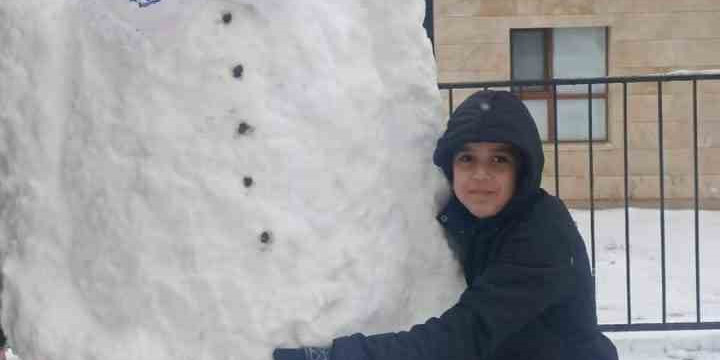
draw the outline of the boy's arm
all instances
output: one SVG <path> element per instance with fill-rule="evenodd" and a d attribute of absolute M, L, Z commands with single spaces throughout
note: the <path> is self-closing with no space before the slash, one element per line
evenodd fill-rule
<path fill-rule="evenodd" d="M 574 292 L 576 279 L 571 248 L 561 239 L 554 245 L 533 236 L 523 236 L 528 234 L 520 231 L 521 235 L 508 240 L 494 262 L 464 291 L 458 303 L 438 318 L 432 318 L 424 324 L 416 325 L 408 331 L 367 336 L 359 334 L 334 340 L 329 359 L 334 360 L 460 360 L 481 358 L 495 350 L 509 336 L 520 330 L 550 306 L 559 302 Z"/>

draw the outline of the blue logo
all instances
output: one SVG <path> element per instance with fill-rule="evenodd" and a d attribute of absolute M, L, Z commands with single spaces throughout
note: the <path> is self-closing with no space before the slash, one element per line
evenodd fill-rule
<path fill-rule="evenodd" d="M 142 7 L 146 7 L 153 4 L 160 2 L 162 0 L 130 0 L 130 2 L 136 2 L 142 9 Z"/>

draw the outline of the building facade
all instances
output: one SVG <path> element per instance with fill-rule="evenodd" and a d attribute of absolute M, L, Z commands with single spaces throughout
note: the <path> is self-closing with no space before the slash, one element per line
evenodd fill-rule
<path fill-rule="evenodd" d="M 614 76 L 636 76 L 700 70 L 720 69 L 720 1 L 714 0 L 433 0 L 435 53 L 438 61 L 438 80 L 442 83 Z M 671 203 L 686 206 L 694 197 L 693 94 L 691 82 L 666 82 L 659 91 L 657 83 L 629 83 L 627 102 L 627 134 L 624 130 L 624 93 L 621 84 L 592 86 L 593 199 L 611 204 L 624 200 L 624 136 L 628 143 L 628 196 L 633 201 L 651 203 L 660 198 L 658 95 L 661 91 L 663 134 L 664 197 Z M 582 204 L 590 198 L 589 172 L 587 86 L 565 86 L 558 89 L 557 109 L 553 108 L 552 94 L 546 86 L 514 89 L 526 101 L 546 142 L 546 166 L 542 185 L 552 193 L 555 189 L 554 140 L 559 142 L 558 162 L 559 190 L 564 199 Z M 698 81 L 698 189 L 702 207 L 716 207 L 720 201 L 720 80 Z M 454 105 L 474 90 L 454 91 Z M 556 127 L 554 119 L 555 109 L 558 115 Z"/>

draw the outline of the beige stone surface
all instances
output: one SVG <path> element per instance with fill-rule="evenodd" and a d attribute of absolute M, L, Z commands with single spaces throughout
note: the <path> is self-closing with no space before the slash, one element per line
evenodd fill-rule
<path fill-rule="evenodd" d="M 508 0 L 504 1 L 442 0 L 436 2 L 438 73 L 441 82 L 500 81 L 510 77 L 509 33 L 511 28 L 521 28 L 609 26 L 608 69 L 610 76 L 634 76 L 666 73 L 677 70 L 699 70 L 720 68 L 720 0 Z M 628 133 L 632 198 L 655 200 L 659 194 L 658 163 L 657 83 L 635 83 L 628 85 Z M 683 81 L 663 83 L 663 110 L 665 177 L 666 197 L 677 199 L 688 198 L 692 193 L 693 174 L 692 82 Z M 608 141 L 595 143 L 594 149 L 595 197 L 604 200 L 623 196 L 623 98 L 622 85 L 610 85 L 608 108 Z M 698 108 L 701 181 L 701 194 L 707 198 L 720 199 L 720 80 L 698 82 L 699 98 Z M 560 148 L 560 193 L 564 199 L 588 199 L 588 160 L 587 145 L 580 143 L 561 143 Z M 546 165 L 542 185 L 555 192 L 553 146 L 545 145 Z M 474 90 L 455 91 L 456 105 Z"/>
<path fill-rule="evenodd" d="M 702 40 L 678 40 L 676 47 L 676 52 L 675 65 L 682 68 L 703 66 L 716 67 L 720 68 L 720 44 L 720 39 L 704 39 Z"/>
<path fill-rule="evenodd" d="M 698 82 L 698 91 L 702 94 L 720 94 L 720 80 L 704 80 Z"/>
<path fill-rule="evenodd" d="M 593 164 L 594 162 L 594 172 L 596 176 L 604 177 L 611 176 L 623 176 L 624 172 L 624 158 L 622 149 L 616 149 L 618 150 L 604 151 L 597 151 L 594 155 Z"/>
<path fill-rule="evenodd" d="M 438 62 L 440 67 L 445 70 L 464 71 L 475 71 L 486 72 L 502 70 L 509 66 L 509 45 L 505 44 L 497 44 L 484 43 L 480 44 L 450 45 L 441 45 L 437 47 L 438 51 Z"/>
<path fill-rule="evenodd" d="M 681 11 L 687 11 L 689 8 L 685 0 L 618 0 L 621 1 L 631 2 L 632 12 L 639 13 L 663 13 Z"/>
<path fill-rule="evenodd" d="M 542 1 L 541 0 L 515 0 L 515 15 L 538 15 L 543 13 Z"/>
<path fill-rule="evenodd" d="M 443 83 L 450 82 L 472 82 L 495 81 L 505 81 L 504 79 L 510 78 L 509 71 L 507 72 L 489 71 L 458 70 L 454 71 L 441 71 L 438 76 L 439 82 Z"/>
<path fill-rule="evenodd" d="M 714 11 L 701 11 L 674 13 L 670 15 L 671 19 L 670 27 L 671 31 L 670 37 L 674 39 L 708 39 L 717 38 L 720 33 L 720 21 L 717 20 L 720 18 L 720 6 Z M 714 1 L 719 4 L 720 2 Z"/>
<path fill-rule="evenodd" d="M 662 115 L 664 120 L 669 121 L 684 121 L 691 119 L 693 111 L 691 89 L 687 89 L 683 92 L 672 93 L 674 83 L 664 83 L 662 87 L 663 96 L 662 97 Z M 659 116 L 658 110 L 659 106 L 657 93 L 652 95 L 633 95 L 628 98 L 628 120 L 633 122 L 648 121 L 657 121 Z"/>
<path fill-rule="evenodd" d="M 720 123 L 720 119 L 716 118 L 716 121 L 712 121 L 700 122 L 698 125 L 698 146 L 701 148 L 720 148 Z M 715 160 L 720 164 L 720 157 L 715 157 Z"/>
<path fill-rule="evenodd" d="M 590 14 L 595 14 L 595 8 L 592 0 L 544 0 L 541 4 L 541 8 L 542 14 L 551 15 L 567 15 Z"/>
<path fill-rule="evenodd" d="M 685 0 L 681 2 L 684 4 L 683 10 L 690 11 L 720 11 L 720 3 L 716 0 Z"/>
<path fill-rule="evenodd" d="M 720 175 L 720 148 L 701 148 L 698 155 L 699 167 L 701 173 L 705 175 Z"/>
<path fill-rule="evenodd" d="M 637 123 L 632 123 L 628 124 L 628 128 L 629 148 L 633 150 L 638 149 L 657 149 L 659 145 L 658 132 L 659 128 L 657 122 L 641 122 Z M 672 121 L 668 121 L 663 123 L 663 145 L 666 150 L 671 149 L 685 149 L 690 147 L 692 143 L 692 132 L 691 127 L 684 123 Z"/>
<path fill-rule="evenodd" d="M 596 180 L 594 186 L 594 195 L 595 199 L 600 200 L 624 199 L 624 178 L 616 176 L 599 176 Z"/>
<path fill-rule="evenodd" d="M 611 50 L 614 59 L 613 63 L 620 66 L 643 67 L 669 67 L 677 65 L 676 56 L 676 52 L 679 51 L 678 46 L 678 41 L 672 40 L 654 40 L 650 41 L 617 41 L 612 43 Z"/>
<path fill-rule="evenodd" d="M 604 5 L 606 6 L 607 12 L 612 13 L 633 13 L 633 0 L 606 0 Z"/>
<path fill-rule="evenodd" d="M 720 93 L 703 93 L 698 95 L 698 116 L 702 121 L 715 122 L 720 121 Z"/>
<path fill-rule="evenodd" d="M 670 67 L 659 68 L 645 67 L 622 67 L 621 69 L 626 72 L 619 74 L 612 74 L 612 76 L 642 76 L 664 74 L 677 69 Z M 658 86 L 657 82 L 637 82 L 628 84 L 628 93 L 630 96 L 637 95 L 650 95 L 657 96 L 658 90 Z M 684 82 L 667 82 L 663 84 L 663 94 L 667 95 L 681 92 L 683 88 L 688 88 L 688 83 Z"/>
<path fill-rule="evenodd" d="M 560 176 L 585 176 L 589 171 L 589 159 L 587 153 L 579 151 L 565 152 L 562 151 L 559 153 L 558 168 Z M 550 154 L 552 159 L 548 162 L 553 168 L 551 170 L 546 167 L 547 174 L 554 174 L 554 155 Z"/>
<path fill-rule="evenodd" d="M 585 177 L 562 176 L 559 178 L 560 182 L 560 196 L 564 199 L 574 200 L 585 199 L 589 199 L 589 180 Z M 554 182 L 553 187 L 554 189 Z"/>
<path fill-rule="evenodd" d="M 474 43 L 508 43 L 511 18 L 481 18 L 465 16 L 463 17 L 439 17 L 436 21 L 437 30 L 436 33 L 436 41 L 441 44 L 446 45 Z"/>
<path fill-rule="evenodd" d="M 720 175 L 705 175 L 700 177 L 700 198 L 716 199 L 720 199 Z"/>
<path fill-rule="evenodd" d="M 484 0 L 480 1 L 476 0 L 445 0 L 437 3 L 437 11 L 439 15 L 462 16 L 498 16 L 513 15 L 515 12 L 514 2 L 510 0 Z"/>
<path fill-rule="evenodd" d="M 672 39 L 672 34 L 674 26 L 673 21 L 677 20 L 671 13 L 659 14 L 635 13 L 616 14 L 611 29 L 611 41 L 663 40 Z"/>
<path fill-rule="evenodd" d="M 630 178 L 630 190 L 631 198 L 636 199 L 655 199 L 660 198 L 660 181 L 658 176 L 634 176 Z M 664 176 L 664 197 L 671 199 L 686 199 L 691 197 L 693 193 L 693 184 L 692 177 L 687 175 Z"/>

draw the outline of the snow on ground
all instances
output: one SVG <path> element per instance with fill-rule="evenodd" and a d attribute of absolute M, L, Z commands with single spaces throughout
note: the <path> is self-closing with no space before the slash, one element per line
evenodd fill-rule
<path fill-rule="evenodd" d="M 660 214 L 658 209 L 631 208 L 629 212 L 630 266 L 632 323 L 662 322 L 662 260 Z M 627 323 L 625 213 L 624 209 L 595 211 L 595 236 L 596 266 L 599 319 L 601 323 Z M 665 210 L 666 314 L 667 322 L 692 322 L 696 320 L 695 292 L 695 247 L 694 212 L 690 210 Z M 704 321 L 720 321 L 720 285 L 713 276 L 720 273 L 720 262 L 715 261 L 720 255 L 720 243 L 716 240 L 720 231 L 720 213 L 713 211 L 699 211 L 700 280 L 701 312 Z M 590 229 L 590 212 L 586 210 L 574 210 L 573 215 L 581 230 L 588 247 L 588 251 L 592 253 Z"/>
<path fill-rule="evenodd" d="M 629 208 L 631 288 L 631 318 L 633 323 L 662 323 L 661 247 L 660 210 L 656 209 Z M 624 208 L 595 211 L 595 241 L 598 313 L 599 323 L 614 324 L 627 323 L 625 212 Z M 690 210 L 665 210 L 667 322 L 696 322 L 695 289 L 695 213 Z M 618 348 L 621 360 L 671 360 L 675 359 L 696 360 L 720 359 L 720 330 L 706 331 L 686 331 L 630 332 L 608 333 Z M 720 233 L 720 211 L 699 211 L 700 276 L 701 282 L 701 312 L 703 321 L 720 321 L 720 284 L 715 277 L 720 271 L 720 244 L 717 240 Z M 584 237 L 590 254 L 592 247 L 590 220 L 592 214 L 587 210 L 571 210 L 573 215 Z"/>

